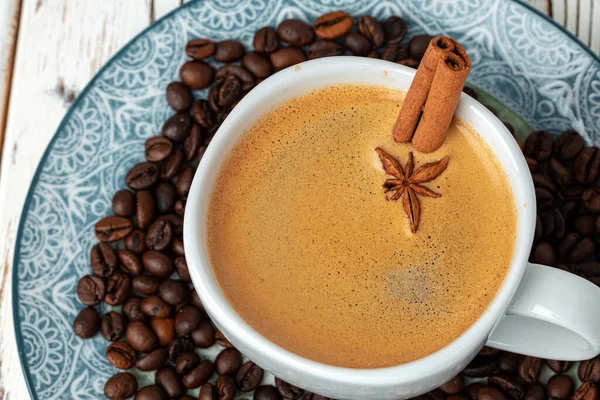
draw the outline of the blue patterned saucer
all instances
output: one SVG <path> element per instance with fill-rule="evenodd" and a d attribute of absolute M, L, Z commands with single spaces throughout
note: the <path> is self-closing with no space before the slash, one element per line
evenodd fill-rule
<path fill-rule="evenodd" d="M 42 159 L 35 175 L 24 207 L 16 243 L 13 278 L 15 330 L 22 366 L 33 399 L 103 399 L 103 382 L 116 371 L 104 357 L 106 343 L 101 336 L 85 341 L 73 335 L 71 325 L 82 306 L 74 294 L 78 279 L 89 272 L 89 249 L 96 240 L 93 231 L 94 222 L 111 212 L 111 195 L 124 185 L 125 172 L 134 164 L 142 160 L 145 139 L 160 132 L 161 125 L 171 113 L 164 96 L 164 90 L 169 81 L 178 80 L 178 69 L 185 59 L 183 48 L 188 40 L 199 37 L 215 39 L 237 38 L 250 47 L 254 31 L 265 25 L 275 25 L 285 18 L 297 18 L 311 22 L 325 12 L 342 9 L 354 15 L 370 14 L 380 20 L 398 14 L 408 21 L 409 35 L 423 33 L 451 35 L 466 47 L 474 64 L 469 81 L 508 107 L 503 112 L 510 114 L 512 109 L 531 127 L 557 133 L 568 128 L 575 128 L 591 143 L 600 145 L 600 59 L 570 34 L 538 12 L 519 2 L 498 0 L 426 0 L 412 1 L 390 0 L 198 0 L 181 7 L 142 32 L 107 63 L 79 96 L 63 120 Z"/>

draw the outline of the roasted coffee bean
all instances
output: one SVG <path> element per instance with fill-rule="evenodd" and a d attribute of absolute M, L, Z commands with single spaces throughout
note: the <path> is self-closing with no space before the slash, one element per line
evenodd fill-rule
<path fill-rule="evenodd" d="M 542 367 L 542 360 L 538 358 L 530 356 L 524 356 L 520 362 L 518 371 L 521 378 L 526 382 L 530 383 L 534 383 L 538 381 Z"/>
<path fill-rule="evenodd" d="M 296 48 L 292 47 L 286 47 L 288 48 L 283 48 L 276 51 L 271 54 L 270 57 L 271 62 L 276 70 L 280 70 L 307 60 L 305 56 L 301 49 Z"/>
<path fill-rule="evenodd" d="M 199 326 L 195 330 L 191 332 L 190 336 L 194 343 L 196 347 L 201 348 L 208 348 L 212 346 L 215 342 L 215 331 L 211 323 L 205 320 L 201 322 Z"/>
<path fill-rule="evenodd" d="M 292 400 L 296 400 L 300 398 L 304 394 L 304 390 L 288 383 L 276 377 L 275 378 L 275 384 L 281 396 L 286 399 Z"/>
<path fill-rule="evenodd" d="M 413 36 L 409 42 L 409 51 L 412 58 L 418 60 L 422 59 L 428 46 L 430 42 L 433 38 L 432 36 L 425 34 Z"/>
<path fill-rule="evenodd" d="M 159 289 L 159 294 L 162 299 L 166 302 L 171 305 L 177 305 L 186 302 L 189 296 L 189 286 L 184 282 L 176 280 L 165 280 L 160 284 Z"/>
<path fill-rule="evenodd" d="M 243 392 L 251 391 L 258 387 L 262 381 L 264 373 L 263 369 L 258 366 L 251 361 L 248 361 L 240 367 L 235 376 L 235 383 L 237 388 Z"/>
<path fill-rule="evenodd" d="M 558 374 L 563 373 L 570 369 L 572 362 L 570 361 L 548 360 L 546 360 L 546 364 L 548 365 L 551 370 Z"/>
<path fill-rule="evenodd" d="M 277 28 L 277 36 L 283 41 L 293 46 L 300 47 L 304 46 L 312 42 L 314 38 L 314 33 L 313 28 L 304 22 L 296 19 L 287 19 L 280 23 Z"/>
<path fill-rule="evenodd" d="M 477 356 L 465 368 L 462 373 L 466 376 L 471 377 L 482 377 L 487 376 L 493 373 L 497 366 L 497 360 L 495 357 L 491 357 Z"/>
<path fill-rule="evenodd" d="M 205 315 L 206 313 L 198 295 L 195 289 L 192 288 L 190 292 L 189 300 L 189 304 L 197 308 L 202 311 Z M 227 347 L 229 346 L 225 346 L 223 347 Z"/>
<path fill-rule="evenodd" d="M 593 213 L 600 213 L 600 188 L 595 187 L 593 188 L 589 188 L 585 190 L 582 194 L 582 204 L 586 211 Z"/>
<path fill-rule="evenodd" d="M 185 306 L 181 308 L 175 317 L 175 328 L 177 333 L 184 336 L 189 334 L 197 328 L 202 320 L 202 315 L 200 311 L 196 308 L 192 306 Z"/>
<path fill-rule="evenodd" d="M 177 358 L 175 362 L 175 368 L 178 374 L 182 375 L 186 374 L 200 364 L 201 358 L 194 352 L 180 354 Z"/>
<path fill-rule="evenodd" d="M 420 396 L 415 399 L 422 400 L 445 400 L 445 397 L 444 393 L 437 389 L 433 390 Z"/>
<path fill-rule="evenodd" d="M 173 255 L 177 257 L 174 261 L 175 264 L 179 274 L 180 267 L 178 265 L 177 258 L 182 257 L 183 257 L 185 253 L 184 250 L 183 240 L 179 238 L 174 238 L 172 244 L 171 249 L 173 253 Z M 185 267 L 187 271 L 187 264 Z"/>
<path fill-rule="evenodd" d="M 227 107 L 239 100 L 242 91 L 240 81 L 235 77 L 229 74 L 225 80 L 218 84 L 217 89 L 217 96 L 216 100 L 219 107 L 222 109 Z"/>
<path fill-rule="evenodd" d="M 190 115 L 186 112 L 179 112 L 170 117 L 163 125 L 161 133 L 165 137 L 171 140 L 176 143 L 180 143 L 184 141 L 189 134 L 192 124 L 192 119 Z M 165 156 L 163 160 L 166 158 Z"/>
<path fill-rule="evenodd" d="M 267 58 L 255 52 L 251 52 L 245 54 L 242 59 L 242 65 L 256 77 L 259 78 L 265 78 L 272 74 L 272 66 Z M 310 56 L 309 54 L 309 59 L 311 59 Z M 310 48 L 309 53 L 310 55 Z"/>
<path fill-rule="evenodd" d="M 171 181 L 165 180 L 160 180 L 152 190 L 155 207 L 159 214 L 164 214 L 170 212 L 174 209 L 174 205 L 178 198 L 176 191 L 175 185 Z"/>
<path fill-rule="evenodd" d="M 399 44 L 403 39 L 406 33 L 407 29 L 407 25 L 405 21 L 401 18 L 396 16 L 392 16 L 387 18 L 383 24 L 384 37 L 386 42 L 393 44 Z"/>
<path fill-rule="evenodd" d="M 558 243 L 557 252 L 559 259 L 569 264 L 580 263 L 593 256 L 595 249 L 595 244 L 590 238 L 582 237 L 578 234 L 573 232 L 570 232 Z"/>
<path fill-rule="evenodd" d="M 135 395 L 138 389 L 138 383 L 136 377 L 127 372 L 122 372 L 114 375 L 108 379 L 104 386 L 104 394 L 107 399 L 114 400 L 120 400 L 129 398 Z"/>
<path fill-rule="evenodd" d="M 507 396 L 502 392 L 494 386 L 486 385 L 478 389 L 476 400 L 508 400 Z"/>
<path fill-rule="evenodd" d="M 135 365 L 139 370 L 144 371 L 154 371 L 162 367 L 166 362 L 168 358 L 168 352 L 166 348 L 159 348 L 148 353 L 139 359 L 138 359 Z"/>
<path fill-rule="evenodd" d="M 218 392 L 218 396 L 219 400 L 233 400 L 237 391 L 234 379 L 231 376 L 221 375 L 217 380 L 216 384 Z"/>
<path fill-rule="evenodd" d="M 160 282 L 157 277 L 151 276 L 135 276 L 132 281 L 132 286 L 135 291 L 141 294 L 148 295 L 157 293 L 159 286 Z"/>
<path fill-rule="evenodd" d="M 557 190 L 556 186 L 546 175 L 538 173 L 534 173 L 533 172 L 532 177 L 535 187 L 538 187 L 546 189 L 553 192 Z"/>
<path fill-rule="evenodd" d="M 175 149 L 171 155 L 166 159 L 162 165 L 160 172 L 160 178 L 167 180 L 174 178 L 179 172 L 185 159 L 185 155 L 181 149 Z"/>
<path fill-rule="evenodd" d="M 504 351 L 499 354 L 498 360 L 498 369 L 502 372 L 506 374 L 513 375 L 517 373 L 520 359 L 520 355 L 510 352 Z"/>
<path fill-rule="evenodd" d="M 138 190 L 146 189 L 152 186 L 157 182 L 159 177 L 159 173 L 158 169 L 155 164 L 148 162 L 142 162 L 132 167 L 126 175 L 126 183 L 131 189 Z"/>
<path fill-rule="evenodd" d="M 143 253 L 142 258 L 142 262 L 146 271 L 159 278 L 164 279 L 168 278 L 173 272 L 175 268 L 172 260 L 166 255 L 158 251 L 154 251 L 150 250 Z"/>
<path fill-rule="evenodd" d="M 215 386 L 210 383 L 206 383 L 201 386 L 199 393 L 198 400 L 218 400 L 218 392 Z"/>
<path fill-rule="evenodd" d="M 106 291 L 106 287 L 103 280 L 99 277 L 95 275 L 88 275 L 81 278 L 78 282 L 76 292 L 79 299 L 82 303 L 88 306 L 93 306 L 97 304 L 102 300 L 104 296 Z"/>
<path fill-rule="evenodd" d="M 128 324 L 125 335 L 128 342 L 136 351 L 143 352 L 149 352 L 156 348 L 158 344 L 158 339 L 152 330 L 144 323 L 139 321 L 133 321 Z"/>
<path fill-rule="evenodd" d="M 113 212 L 116 216 L 123 217 L 130 217 L 134 215 L 135 211 L 135 195 L 130 191 L 126 189 L 121 189 L 115 193 L 112 199 L 112 206 Z"/>
<path fill-rule="evenodd" d="M 507 375 L 501 374 L 489 376 L 488 378 L 488 382 L 497 386 L 506 394 L 513 399 L 518 400 L 523 397 L 524 391 L 521 384 L 515 379 Z"/>
<path fill-rule="evenodd" d="M 325 14 L 315 20 L 314 29 L 317 36 L 323 39 L 334 39 L 344 35 L 352 28 L 353 22 L 353 18 L 347 13 L 340 11 L 334 11 Z"/>
<path fill-rule="evenodd" d="M 367 55 L 366 57 L 371 58 L 379 59 L 380 57 L 378 52 L 376 51 L 378 50 L 371 50 Z"/>
<path fill-rule="evenodd" d="M 197 400 L 197 398 L 189 395 L 185 395 L 178 398 L 180 399 L 177 400 Z"/>
<path fill-rule="evenodd" d="M 194 177 L 195 172 L 195 168 L 191 167 L 185 167 L 179 174 L 176 180 L 176 189 L 178 194 L 183 197 L 187 197 L 188 196 L 192 181 Z"/>
<path fill-rule="evenodd" d="M 155 201 L 149 190 L 141 190 L 136 193 L 136 199 L 137 207 L 136 212 L 138 227 L 142 229 L 146 228 L 150 225 L 155 214 Z"/>
<path fill-rule="evenodd" d="M 235 40 L 224 40 L 216 44 L 216 48 L 213 57 L 217 61 L 227 63 L 233 62 L 239 60 L 243 56 L 245 51 L 243 45 L 239 42 Z"/>
<path fill-rule="evenodd" d="M 306 400 L 330 400 L 330 399 L 324 396 L 309 392 L 307 392 L 304 397 L 303 399 Z M 464 396 L 455 396 L 457 395 L 448 397 L 448 400 L 467 400 L 469 399 Z"/>
<path fill-rule="evenodd" d="M 350 32 L 344 36 L 344 44 L 347 49 L 354 55 L 359 56 L 366 56 L 371 50 L 371 45 L 368 39 L 359 33 L 355 32 Z"/>
<path fill-rule="evenodd" d="M 145 321 L 148 317 L 142 312 L 141 307 L 142 298 L 135 296 L 130 296 L 122 306 L 122 311 L 129 321 Z"/>
<path fill-rule="evenodd" d="M 193 124 L 188 137 L 184 141 L 183 147 L 185 159 L 187 161 L 191 161 L 196 158 L 199 147 L 203 143 L 202 130 L 199 125 Z"/>
<path fill-rule="evenodd" d="M 167 318 L 171 313 L 172 309 L 170 305 L 162 300 L 159 296 L 151 295 L 146 297 L 142 300 L 141 307 L 143 312 L 150 317 L 163 318 Z"/>
<path fill-rule="evenodd" d="M 562 133 L 555 141 L 555 151 L 558 157 L 559 157 L 563 160 L 569 160 L 573 159 L 583 150 L 585 145 L 583 137 L 579 135 L 579 133 L 573 130 L 567 130 Z"/>
<path fill-rule="evenodd" d="M 201 160 L 207 148 L 206 142 L 206 138 L 205 141 L 205 145 L 201 145 L 198 150 L 197 157 L 199 162 Z M 208 137 L 208 135 L 207 138 L 209 141 L 212 140 L 212 136 L 209 140 Z M 184 216 L 183 215 L 183 211 L 181 214 L 177 213 L 180 215 Z M 214 137 L 214 132 L 213 135 Z M 185 199 L 184 200 L 185 202 Z"/>
<path fill-rule="evenodd" d="M 214 371 L 214 366 L 212 362 L 205 360 L 200 363 L 200 364 L 183 376 L 183 384 L 186 388 L 191 389 L 197 388 L 204 384 L 209 380 L 212 375 Z"/>
<path fill-rule="evenodd" d="M 551 158 L 548 164 L 548 169 L 551 175 L 554 179 L 561 187 L 565 188 L 571 186 L 573 182 L 573 178 L 570 170 L 562 164 L 555 158 Z"/>
<path fill-rule="evenodd" d="M 175 214 L 166 214 L 168 215 L 163 215 L 157 218 L 157 220 L 164 220 L 168 221 L 173 229 L 174 234 L 179 236 L 183 235 L 183 218 Z"/>
<path fill-rule="evenodd" d="M 525 155 L 533 158 L 540 163 L 549 159 L 552 153 L 553 149 L 553 140 L 552 136 L 549 132 L 545 131 L 535 131 L 529 135 L 525 141 L 523 151 Z"/>
<path fill-rule="evenodd" d="M 156 335 L 161 346 L 168 346 L 173 340 L 175 336 L 174 319 L 170 317 L 165 318 L 151 318 L 151 325 L 152 329 Z"/>
<path fill-rule="evenodd" d="M 253 45 L 256 52 L 261 53 L 269 54 L 275 51 L 278 47 L 278 43 L 277 34 L 273 28 L 269 27 L 263 27 L 256 32 L 253 41 Z"/>
<path fill-rule="evenodd" d="M 218 99 L 217 101 L 218 93 L 218 87 L 219 86 L 215 85 L 209 90 L 207 102 L 210 108 L 214 113 L 220 113 L 224 110 L 218 105 Z M 206 142 L 208 135 L 205 138 L 205 144 L 207 144 Z"/>
<path fill-rule="evenodd" d="M 82 338 L 86 339 L 95 336 L 98 331 L 100 327 L 100 318 L 97 310 L 92 307 L 87 307 L 82 310 L 78 314 L 73 323 L 73 330 L 76 335 Z"/>
<path fill-rule="evenodd" d="M 553 208 L 539 215 L 542 223 L 543 235 L 551 240 L 556 241 L 561 239 L 565 234 L 566 227 L 565 221 L 562 214 L 558 208 Z"/>
<path fill-rule="evenodd" d="M 554 202 L 554 198 L 552 193 L 546 189 L 540 188 L 535 188 L 536 199 L 538 211 L 543 211 L 547 210 L 551 208 Z"/>
<path fill-rule="evenodd" d="M 277 388 L 271 385 L 264 385 L 256 388 L 253 396 L 253 400 L 283 400 Z"/>
<path fill-rule="evenodd" d="M 587 381 L 600 382 L 600 360 L 599 356 L 589 360 L 582 361 L 579 365 L 578 370 L 578 375 L 581 381 Z"/>
<path fill-rule="evenodd" d="M 135 396 L 134 400 L 168 400 L 169 397 L 165 390 L 159 385 L 151 385 L 144 387 L 138 391 L 138 392 Z"/>
<path fill-rule="evenodd" d="M 164 388 L 170 398 L 175 398 L 181 396 L 186 393 L 186 388 L 182 385 L 181 377 L 177 373 L 174 368 L 169 366 L 165 366 L 157 370 L 155 377 L 155 382 Z"/>
<path fill-rule="evenodd" d="M 143 267 L 139 256 L 135 253 L 129 250 L 119 250 L 118 258 L 121 263 L 121 270 L 128 274 L 136 276 L 141 275 L 143 271 Z"/>
<path fill-rule="evenodd" d="M 536 242 L 543 237 L 543 227 L 541 219 L 539 215 L 536 215 L 536 222 L 534 234 L 534 241 Z"/>
<path fill-rule="evenodd" d="M 194 343 L 190 339 L 183 337 L 174 339 L 169 346 L 169 359 L 174 362 L 175 362 L 178 356 L 183 353 L 194 352 Z"/>
<path fill-rule="evenodd" d="M 544 386 L 538 382 L 531 384 L 526 384 L 524 392 L 523 400 L 546 400 L 546 394 Z"/>
<path fill-rule="evenodd" d="M 467 397 L 471 400 L 476 400 L 477 396 L 477 393 L 478 389 L 484 386 L 481 382 L 475 382 L 466 386 L 464 391 Z"/>
<path fill-rule="evenodd" d="M 111 275 L 118 264 L 118 258 L 113 248 L 108 243 L 100 242 L 92 247 L 90 254 L 90 262 L 93 273 L 101 277 L 107 277 Z"/>
<path fill-rule="evenodd" d="M 595 147 L 587 147 L 579 153 L 574 162 L 573 169 L 574 178 L 578 181 L 584 184 L 590 184 L 595 182 L 598 178 L 600 174 L 600 150 Z"/>
<path fill-rule="evenodd" d="M 494 356 L 500 353 L 500 350 L 486 346 L 485 346 L 479 351 L 478 355 L 481 356 L 487 357 L 488 356 Z"/>
<path fill-rule="evenodd" d="M 211 40 L 207 39 L 195 39 L 188 42 L 185 47 L 185 52 L 187 56 L 193 59 L 198 60 L 202 60 L 210 57 L 214 54 L 215 50 L 215 45 Z"/>
<path fill-rule="evenodd" d="M 596 229 L 597 217 L 596 215 L 586 213 L 576 218 L 573 224 L 573 229 L 578 233 L 583 236 L 591 236 L 597 233 Z"/>
<path fill-rule="evenodd" d="M 378 48 L 382 46 L 384 42 L 384 31 L 382 25 L 374 18 L 370 16 L 363 16 L 358 19 L 358 29 L 361 34 L 368 39 L 371 44 L 374 48 Z"/>
<path fill-rule="evenodd" d="M 95 228 L 95 233 L 98 240 L 105 242 L 110 242 L 117 241 L 124 238 L 132 231 L 133 227 L 131 222 L 128 218 L 113 216 L 109 216 L 103 218 L 96 223 Z"/>
<path fill-rule="evenodd" d="M 580 387 L 576 390 L 571 399 L 574 400 L 597 400 L 599 396 L 598 394 L 598 390 L 596 385 L 590 381 L 587 381 L 582 383 Z"/>
<path fill-rule="evenodd" d="M 187 86 L 192 89 L 199 90 L 210 86 L 213 81 L 213 70 L 211 66 L 202 61 L 188 61 L 182 65 L 179 72 L 181 81 Z"/>
<path fill-rule="evenodd" d="M 134 365 L 136 360 L 136 356 L 135 351 L 129 343 L 125 342 L 115 342 L 110 344 L 107 348 L 106 353 L 107 360 L 116 368 L 124 370 L 132 368 Z"/>
<path fill-rule="evenodd" d="M 194 102 L 192 110 L 192 116 L 195 122 L 202 127 L 207 128 L 213 126 L 214 122 L 214 118 L 213 113 L 208 104 L 206 100 L 200 99 Z"/>
<path fill-rule="evenodd" d="M 568 400 L 572 395 L 574 391 L 574 384 L 570 377 L 560 374 L 558 374 L 553 376 L 548 380 L 547 385 L 548 396 L 552 399 L 563 400 Z"/>
<path fill-rule="evenodd" d="M 168 104 L 176 111 L 184 111 L 188 110 L 191 106 L 192 102 L 192 94 L 187 86 L 180 82 L 171 82 L 166 89 L 166 99 Z M 155 161 L 153 160 L 147 160 L 150 161 Z"/>
<path fill-rule="evenodd" d="M 122 272 L 115 272 L 109 279 L 106 285 L 106 293 L 104 297 L 104 302 L 111 306 L 115 306 L 123 304 L 128 298 L 131 287 L 131 280 L 130 276 Z"/>
<path fill-rule="evenodd" d="M 216 329 L 215 332 L 215 339 L 218 344 L 224 347 L 228 348 L 232 348 L 234 347 L 228 339 L 224 336 L 220 330 Z M 193 299 L 193 296 L 190 298 Z"/>
<path fill-rule="evenodd" d="M 215 360 L 215 365 L 217 373 L 221 375 L 233 375 L 240 369 L 242 362 L 242 356 L 240 352 L 236 349 L 232 348 L 226 348 L 219 353 Z"/>
<path fill-rule="evenodd" d="M 580 200 L 584 190 L 584 188 L 580 186 L 573 186 L 575 187 L 570 187 L 563 190 L 558 191 L 558 197 L 563 200 L 565 201 Z"/>
<path fill-rule="evenodd" d="M 112 311 L 102 316 L 100 323 L 100 330 L 103 337 L 108 341 L 114 342 L 122 338 L 125 332 L 126 324 L 122 316 L 116 312 Z"/>
<path fill-rule="evenodd" d="M 461 375 L 457 375 L 449 381 L 437 388 L 446 394 L 449 395 L 457 394 L 462 392 L 465 386 L 463 377 Z"/>
<path fill-rule="evenodd" d="M 409 54 L 408 53 L 408 48 L 400 45 L 396 43 L 394 43 L 387 46 L 382 55 L 382 59 L 388 61 L 394 62 L 400 60 L 408 58 Z"/>
<path fill-rule="evenodd" d="M 167 221 L 163 220 L 157 220 L 151 224 L 148 230 L 146 237 L 146 247 L 152 250 L 157 250 L 159 251 L 164 250 L 170 247 L 170 244 L 173 237 L 173 232 L 171 226 Z"/>
<path fill-rule="evenodd" d="M 191 276 L 190 276 L 186 260 L 184 256 L 181 256 L 176 258 L 174 262 L 179 276 L 183 281 L 187 282 L 191 282 Z"/>
<path fill-rule="evenodd" d="M 539 163 L 535 160 L 533 158 L 529 157 L 526 156 L 525 159 L 530 171 L 532 173 L 536 171 L 539 165 Z"/>
<path fill-rule="evenodd" d="M 477 91 L 470 87 L 466 86 L 464 86 L 462 90 L 462 91 L 470 96 L 476 100 L 479 98 Z"/>
<path fill-rule="evenodd" d="M 342 47 L 335 42 L 327 40 L 320 40 L 311 44 L 307 49 L 307 56 L 309 60 L 326 57 L 333 56 L 338 56 L 342 54 Z"/>
<path fill-rule="evenodd" d="M 139 254 L 145 251 L 145 232 L 140 229 L 135 229 L 125 238 L 124 243 L 127 249 Z"/>
<path fill-rule="evenodd" d="M 579 206 L 577 202 L 575 201 L 565 201 L 563 205 L 560 207 L 561 213 L 562 213 L 565 220 L 566 221 L 572 221 L 578 213 L 579 211 Z"/>

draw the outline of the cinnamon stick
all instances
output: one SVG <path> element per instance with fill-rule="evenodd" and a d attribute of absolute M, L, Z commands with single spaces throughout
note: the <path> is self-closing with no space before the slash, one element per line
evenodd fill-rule
<path fill-rule="evenodd" d="M 431 152 L 440 147 L 444 140 L 446 132 L 450 124 L 463 87 L 471 65 L 470 60 L 465 50 L 459 43 L 448 37 L 439 36 L 432 39 L 418 69 L 393 128 L 394 139 L 398 142 L 405 143 L 412 140 L 414 148 L 421 152 Z"/>

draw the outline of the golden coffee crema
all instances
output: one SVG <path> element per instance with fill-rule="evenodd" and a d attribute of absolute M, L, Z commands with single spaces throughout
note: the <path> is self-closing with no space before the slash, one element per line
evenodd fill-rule
<path fill-rule="evenodd" d="M 500 288 L 512 258 L 516 232 L 516 210 L 511 188 L 495 157 L 479 136 L 464 124 L 453 122 L 443 146 L 431 155 L 414 152 L 416 166 L 450 155 L 448 169 L 427 186 L 443 196 L 438 199 L 420 197 L 421 219 L 417 233 L 412 233 L 401 201 L 387 201 L 381 184 L 388 178 L 374 149 L 379 146 L 405 164 L 412 145 L 393 142 L 391 129 L 402 103 L 402 93 L 379 86 L 342 85 L 322 89 L 294 99 L 268 112 L 243 136 L 226 159 L 217 178 L 209 204 L 207 224 L 207 247 L 217 281 L 235 309 L 249 325 L 274 343 L 301 356 L 330 365 L 358 368 L 387 367 L 412 361 L 435 352 L 454 340 L 478 319 Z"/>

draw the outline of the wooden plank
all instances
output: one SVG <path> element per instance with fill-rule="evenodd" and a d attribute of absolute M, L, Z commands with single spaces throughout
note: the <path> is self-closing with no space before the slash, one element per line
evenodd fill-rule
<path fill-rule="evenodd" d="M 591 32 L 590 47 L 596 54 L 600 54 L 600 2 L 594 1 L 592 4 L 591 22 Z"/>
<path fill-rule="evenodd" d="M 95 73 L 111 56 L 150 22 L 151 0 L 106 0 L 93 2 L 64 0 L 23 0 L 8 114 L 3 159 L 0 174 L 0 232 L 2 236 L 0 250 L 0 287 L 9 282 L 13 253 L 13 246 L 22 205 L 32 176 L 47 144 L 75 96 L 79 93 Z M 0 303 L 0 358 L 2 362 L 0 374 L 4 387 L 0 392 L 0 398 L 29 399 L 19 363 L 13 329 L 10 289 L 3 291 Z M 1 0 L 0 9 L 6 9 L 5 0 Z"/>
<path fill-rule="evenodd" d="M 565 0 L 566 19 L 564 25 L 569 31 L 577 35 L 578 18 L 579 6 L 579 0 Z"/>
<path fill-rule="evenodd" d="M 592 0 L 579 0 L 578 17 L 578 27 L 577 36 L 585 43 L 589 45 L 591 41 L 591 30 L 592 22 L 591 18 L 592 12 Z M 600 21 L 596 21 L 596 25 L 597 23 Z"/>
<path fill-rule="evenodd" d="M 558 23 L 564 26 L 566 23 L 566 7 L 565 9 L 566 4 L 566 0 L 551 0 L 551 4 L 552 16 Z"/>
<path fill-rule="evenodd" d="M 7 0 L 0 3 L 0 157 L 2 153 L 3 143 L 10 92 L 13 70 L 14 59 L 17 40 L 17 36 L 19 21 L 19 17 L 21 6 L 21 0 Z"/>
<path fill-rule="evenodd" d="M 170 12 L 182 4 L 183 0 L 153 0 L 152 8 L 153 12 L 151 21 L 153 22 L 158 19 Z"/>
<path fill-rule="evenodd" d="M 548 14 L 550 10 L 548 0 L 526 0 L 526 3 L 536 8 L 542 12 L 546 14 Z"/>

